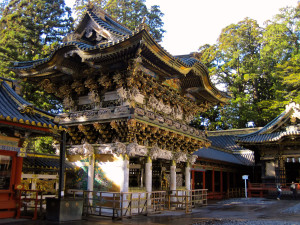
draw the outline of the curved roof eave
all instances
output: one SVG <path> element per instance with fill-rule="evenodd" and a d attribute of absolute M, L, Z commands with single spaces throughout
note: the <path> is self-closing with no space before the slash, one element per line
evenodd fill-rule
<path fill-rule="evenodd" d="M 38 68 L 54 66 L 55 62 L 55 54 L 65 48 L 70 48 L 65 52 L 76 50 L 80 56 L 84 56 L 86 60 L 90 61 L 101 56 L 104 51 L 107 52 L 111 46 L 115 50 L 113 51 L 122 50 L 126 46 L 131 45 L 138 42 L 150 50 L 155 56 L 158 59 L 171 69 L 177 72 L 183 77 L 192 72 L 196 76 L 200 77 L 206 91 L 213 97 L 219 101 L 224 103 L 228 102 L 229 98 L 216 88 L 211 82 L 209 78 L 209 74 L 206 66 L 196 59 L 190 60 L 188 63 L 180 58 L 173 56 L 164 49 L 161 45 L 156 42 L 146 29 L 141 29 L 134 32 L 132 35 L 124 37 L 118 41 L 109 43 L 92 46 L 82 42 L 74 41 L 64 43 L 59 46 L 46 58 L 41 60 L 25 62 L 15 63 L 10 69 L 15 71 L 22 76 L 29 76 L 38 73 Z M 128 41 L 128 45 L 124 44 Z"/>
<path fill-rule="evenodd" d="M 277 130 L 281 125 L 282 124 L 286 122 L 297 109 L 299 112 L 299 105 L 294 103 L 289 103 L 291 104 L 287 105 L 285 111 L 284 111 L 278 116 L 262 128 L 252 133 L 243 135 L 239 135 L 236 140 L 237 142 L 246 144 L 249 143 L 249 144 L 271 142 L 277 141 L 282 138 L 289 135 L 298 135 L 297 133 L 289 132 L 279 132 L 271 133 Z M 272 136 L 276 135 L 276 137 Z"/>
<path fill-rule="evenodd" d="M 40 129 L 47 131 L 47 129 L 62 130 L 62 126 L 59 126 L 57 122 L 55 122 L 55 115 L 39 109 L 33 106 L 33 105 L 26 101 L 13 91 L 7 83 L 3 81 L 4 82 L 0 82 L 0 98 L 1 96 L 0 103 L 1 101 L 0 110 L 0 120 L 5 122 L 7 124 L 19 124 L 20 126 L 24 126 L 35 129 L 35 128 Z"/>

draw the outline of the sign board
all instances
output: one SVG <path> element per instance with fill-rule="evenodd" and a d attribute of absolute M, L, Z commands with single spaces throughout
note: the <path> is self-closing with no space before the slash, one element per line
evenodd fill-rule
<path fill-rule="evenodd" d="M 244 175 L 243 174 L 242 179 L 247 180 L 248 179 L 248 175 Z"/>

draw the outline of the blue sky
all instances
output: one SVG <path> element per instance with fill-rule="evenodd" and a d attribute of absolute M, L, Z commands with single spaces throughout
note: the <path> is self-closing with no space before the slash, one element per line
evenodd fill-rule
<path fill-rule="evenodd" d="M 162 19 L 164 23 L 164 28 L 166 31 L 163 40 L 160 44 L 170 53 L 174 55 L 188 54 L 197 51 L 200 46 L 206 44 L 214 44 L 216 41 L 222 29 L 229 25 L 240 21 L 247 17 L 257 20 L 260 25 L 263 26 L 263 22 L 270 19 L 279 12 L 279 9 L 288 6 L 296 7 L 298 0 L 186 0 L 182 1 L 178 0 L 147 0 L 146 3 L 148 8 L 152 5 L 159 5 L 161 10 L 165 14 Z M 71 6 L 75 0 L 66 0 L 66 3 Z"/>

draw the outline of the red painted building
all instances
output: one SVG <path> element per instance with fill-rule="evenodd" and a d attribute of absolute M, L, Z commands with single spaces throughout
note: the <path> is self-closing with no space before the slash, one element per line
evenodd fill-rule
<path fill-rule="evenodd" d="M 246 134 L 254 131 L 256 129 L 241 129 L 217 131 L 208 132 L 208 138 L 211 142 L 211 146 L 206 148 L 201 148 L 193 154 L 198 156 L 197 160 L 192 169 L 192 189 L 208 189 L 208 198 L 213 199 L 219 199 L 231 197 L 238 197 L 243 195 L 242 189 L 244 184 L 242 179 L 242 175 L 247 174 L 253 176 L 252 172 L 255 165 L 253 152 L 245 148 L 238 146 L 235 141 L 238 135 Z"/>
<path fill-rule="evenodd" d="M 16 202 L 15 189 L 17 189 L 21 182 L 21 178 L 23 162 L 23 157 L 26 157 L 26 139 L 33 136 L 47 136 L 52 135 L 63 127 L 58 127 L 54 120 L 54 116 L 47 112 L 38 109 L 31 104 L 20 97 L 14 90 L 14 85 L 13 81 L 2 78 L 0 78 L 0 218 L 7 218 L 14 217 L 16 212 Z"/>

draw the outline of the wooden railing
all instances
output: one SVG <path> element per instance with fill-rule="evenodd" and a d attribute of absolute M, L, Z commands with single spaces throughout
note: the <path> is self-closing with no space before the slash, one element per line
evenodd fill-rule
<path fill-rule="evenodd" d="M 17 213 L 16 218 L 31 218 L 32 220 L 36 220 L 38 216 L 38 206 L 40 209 L 40 213 L 42 210 L 42 199 L 39 199 L 39 195 L 42 196 L 42 192 L 37 190 L 16 190 L 17 194 L 17 203 L 18 201 L 17 208 Z"/>
<path fill-rule="evenodd" d="M 169 192 L 168 199 L 168 209 L 171 210 L 182 209 L 186 211 L 186 213 L 190 213 L 192 212 L 192 208 L 196 208 L 194 207 L 199 206 L 207 205 L 207 189 L 197 189 L 195 190 L 174 190 Z"/>
<path fill-rule="evenodd" d="M 16 190 L 16 194 L 17 210 L 16 218 L 30 218 L 34 220 L 35 220 L 39 217 L 41 218 L 46 211 L 46 198 L 51 197 L 56 197 L 56 195 L 52 195 L 44 194 L 44 192 L 40 190 L 26 190 L 22 189 L 20 190 Z"/>
<path fill-rule="evenodd" d="M 248 191 L 248 197 L 272 197 L 276 196 L 277 190 L 277 184 L 273 183 L 252 183 L 248 182 L 247 193 Z M 290 189 L 290 183 L 281 186 L 283 196 L 287 196 L 288 198 L 292 196 L 292 193 Z M 299 193 L 300 188 L 300 184 L 296 184 L 296 186 Z"/>
<path fill-rule="evenodd" d="M 197 190 L 179 190 L 167 192 L 165 191 L 143 192 L 106 192 L 100 191 L 96 192 L 77 190 L 70 190 L 69 193 L 71 193 L 74 198 L 82 197 L 84 199 L 83 212 L 84 217 L 92 215 L 97 216 L 103 216 L 112 217 L 113 219 L 134 216 L 132 215 L 148 214 L 161 212 L 167 209 L 171 210 L 174 209 L 185 209 L 186 213 L 190 213 L 194 207 L 202 205 L 207 205 L 207 189 L 201 189 Z"/>

